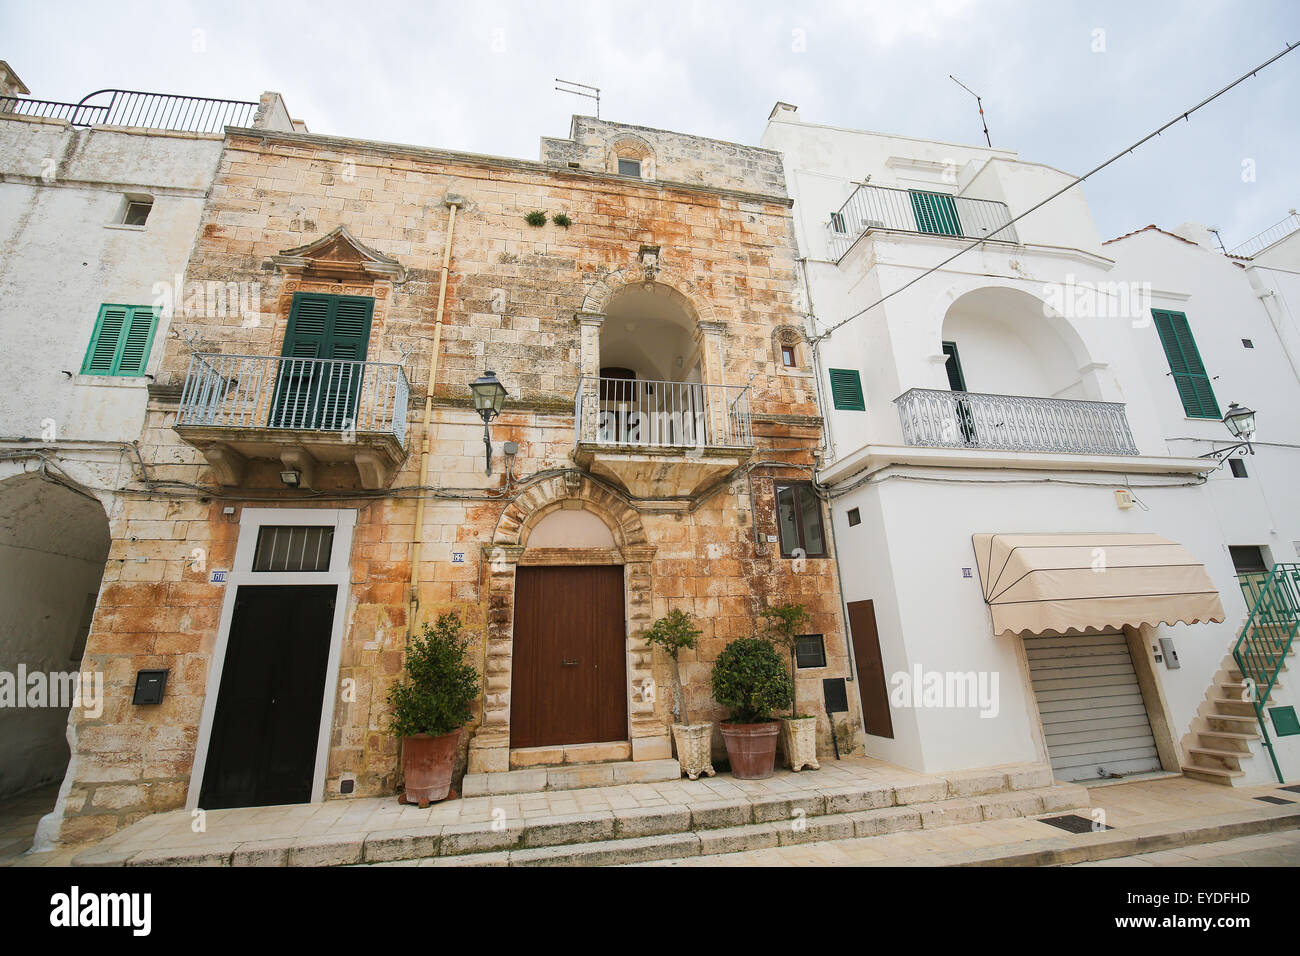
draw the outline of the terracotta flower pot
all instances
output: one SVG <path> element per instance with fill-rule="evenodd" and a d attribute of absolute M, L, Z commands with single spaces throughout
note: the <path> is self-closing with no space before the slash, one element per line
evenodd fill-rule
<path fill-rule="evenodd" d="M 431 803 L 446 799 L 449 793 L 460 734 L 460 728 L 442 736 L 432 736 L 425 734 L 403 738 L 403 756 L 402 763 L 405 789 L 398 801 L 403 804 L 418 804 L 422 809 Z"/>
<path fill-rule="evenodd" d="M 730 762 L 733 776 L 739 779 L 763 779 L 771 776 L 774 770 L 777 739 L 780 729 L 780 723 L 774 720 L 769 722 L 753 724 L 741 724 L 722 722 L 720 726 Z"/>
<path fill-rule="evenodd" d="M 712 724 L 708 722 L 685 724 L 672 724 L 672 731 L 682 772 L 692 780 L 698 779 L 701 775 L 710 776 L 717 775 L 711 761 Z"/>
<path fill-rule="evenodd" d="M 793 771 L 798 772 L 806 766 L 816 770 L 820 768 L 816 753 L 816 737 L 817 717 L 806 717 L 797 719 L 781 718 L 781 740 L 787 763 Z"/>

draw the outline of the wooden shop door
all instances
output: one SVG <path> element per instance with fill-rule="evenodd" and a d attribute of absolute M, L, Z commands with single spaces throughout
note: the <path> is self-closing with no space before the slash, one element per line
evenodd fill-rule
<path fill-rule="evenodd" d="M 512 748 L 620 741 L 628 740 L 623 566 L 587 566 L 579 567 L 521 566 L 516 573 L 510 714 Z"/>

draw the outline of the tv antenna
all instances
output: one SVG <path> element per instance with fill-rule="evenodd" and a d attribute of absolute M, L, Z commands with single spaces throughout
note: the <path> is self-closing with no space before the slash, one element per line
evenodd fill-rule
<path fill-rule="evenodd" d="M 1209 226 L 1206 230 L 1214 236 L 1220 248 L 1221 252 L 1226 255 L 1227 251 L 1222 241 L 1218 227 Z"/>
<path fill-rule="evenodd" d="M 555 90 L 589 98 L 594 99 L 596 106 L 596 118 L 600 119 L 600 91 L 598 87 L 555 78 L 556 84 L 565 84 L 565 86 L 556 85 Z M 574 89 L 568 87 L 579 87 Z"/>
<path fill-rule="evenodd" d="M 982 102 L 981 97 L 951 74 L 948 77 L 969 93 L 976 98 L 983 126 L 983 130 L 988 146 L 991 147 L 991 141 L 984 112 L 982 106 Z"/>

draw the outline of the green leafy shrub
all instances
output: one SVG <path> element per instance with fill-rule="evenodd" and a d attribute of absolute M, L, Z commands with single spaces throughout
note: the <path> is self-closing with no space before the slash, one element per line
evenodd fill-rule
<path fill-rule="evenodd" d="M 728 644 L 715 662 L 712 674 L 712 694 L 718 703 L 732 710 L 732 721 L 736 723 L 754 723 L 770 721 L 773 711 L 791 706 L 793 699 L 792 681 L 781 658 L 770 641 L 760 638 L 740 638 Z"/>
<path fill-rule="evenodd" d="M 684 723 L 689 723 L 686 712 L 678 662 L 678 655 L 681 649 L 694 649 L 702 631 L 694 626 L 693 619 L 679 609 L 673 609 L 669 614 L 655 621 L 645 637 L 648 644 L 661 646 L 671 656 L 674 685 L 674 698 L 672 712 L 674 719 Z"/>
<path fill-rule="evenodd" d="M 432 627 L 426 622 L 421 635 L 412 639 L 407 651 L 402 678 L 391 687 L 388 698 L 390 708 L 389 729 L 394 736 L 407 737 L 423 734 L 434 736 L 445 735 L 465 725 L 471 719 L 471 705 L 480 693 L 479 678 L 474 666 L 466 660 L 467 644 L 460 636 L 461 622 L 454 612 L 439 617 Z"/>
<path fill-rule="evenodd" d="M 790 674 L 793 681 L 796 669 L 796 651 L 798 639 L 804 629 L 811 625 L 812 619 L 802 604 L 793 603 L 764 607 L 760 613 L 764 638 L 786 649 L 790 659 Z M 806 715 L 797 715 L 794 710 L 795 702 L 791 700 L 791 719 L 797 719 Z"/>
<path fill-rule="evenodd" d="M 572 225 L 572 220 L 565 213 L 558 213 L 553 216 L 551 220 L 555 225 L 568 229 L 567 228 Z"/>
<path fill-rule="evenodd" d="M 539 227 L 545 225 L 547 221 L 547 215 L 545 211 L 536 210 L 529 213 L 525 216 L 525 221 L 531 226 Z"/>

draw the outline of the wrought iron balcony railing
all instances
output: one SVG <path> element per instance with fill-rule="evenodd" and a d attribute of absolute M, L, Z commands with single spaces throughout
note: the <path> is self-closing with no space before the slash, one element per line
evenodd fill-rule
<path fill-rule="evenodd" d="M 895 399 L 906 445 L 915 446 L 1088 454 L 1139 455 L 1127 421 L 1124 404 L 1082 400 L 1072 400 L 923 389 L 911 389 Z"/>
<path fill-rule="evenodd" d="M 575 394 L 575 442 L 580 443 L 653 447 L 747 447 L 753 445 L 749 387 L 582 376 Z"/>
<path fill-rule="evenodd" d="M 391 435 L 405 448 L 409 385 L 402 366 L 386 363 L 302 358 L 194 353 L 184 384 L 176 426 L 247 430 L 260 429 Z"/>
<path fill-rule="evenodd" d="M 93 92 L 74 104 L 17 97 L 0 97 L 0 115 L 8 114 L 67 120 L 72 126 L 118 126 L 200 133 L 221 133 L 226 126 L 247 127 L 253 124 L 259 104 L 251 102 L 111 89 Z"/>
<path fill-rule="evenodd" d="M 1019 242 L 1008 208 L 1004 203 L 934 192 L 864 185 L 857 188 L 839 210 L 832 214 L 827 228 L 831 255 L 838 261 L 864 232 L 878 228 L 926 234 L 1012 242 Z"/>

